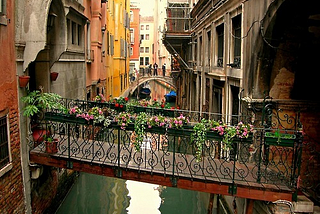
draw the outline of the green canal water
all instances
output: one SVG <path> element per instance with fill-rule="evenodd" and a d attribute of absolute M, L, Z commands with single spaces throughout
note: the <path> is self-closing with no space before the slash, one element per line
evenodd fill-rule
<path fill-rule="evenodd" d="M 150 184 L 146 183 L 131 181 L 127 181 L 122 179 L 106 177 L 92 174 L 81 173 L 79 177 L 66 198 L 57 211 L 56 214 L 158 214 L 206 214 L 209 201 L 209 194 L 205 193 L 181 189 Z"/>
<path fill-rule="evenodd" d="M 175 188 L 162 186 L 139 182 L 107 177 L 91 174 L 81 173 L 78 179 L 55 214 L 143 214 L 206 214 L 208 207 L 210 195 L 206 193 L 199 192 Z M 149 84 L 151 89 L 151 100 L 156 99 L 161 101 L 167 93 L 172 89 L 152 80 Z M 170 105 L 174 106 L 174 102 Z"/>

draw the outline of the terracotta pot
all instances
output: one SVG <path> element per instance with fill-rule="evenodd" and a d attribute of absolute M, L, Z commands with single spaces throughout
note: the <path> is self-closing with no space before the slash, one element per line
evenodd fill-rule
<path fill-rule="evenodd" d="M 32 134 L 34 142 L 35 146 L 34 144 L 35 147 L 39 145 L 42 141 L 43 142 L 45 134 L 46 135 L 50 135 L 50 132 L 44 129 L 34 129 L 32 132 Z"/>
<path fill-rule="evenodd" d="M 30 76 L 19 76 L 19 87 L 23 88 L 26 87 L 29 82 Z"/>
<path fill-rule="evenodd" d="M 51 82 L 52 81 L 56 81 L 57 77 L 58 77 L 59 73 L 55 72 L 51 72 L 50 75 Z"/>
<path fill-rule="evenodd" d="M 58 145 L 57 147 L 58 143 L 58 139 L 53 139 L 53 141 L 52 142 L 46 141 L 45 140 L 46 149 L 46 153 L 53 154 L 57 153 L 58 151 Z"/>

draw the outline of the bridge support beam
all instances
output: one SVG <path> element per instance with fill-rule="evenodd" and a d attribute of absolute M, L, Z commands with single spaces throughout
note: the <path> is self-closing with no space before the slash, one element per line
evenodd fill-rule
<path fill-rule="evenodd" d="M 174 187 L 191 190 L 224 195 L 231 195 L 235 197 L 245 198 L 264 201 L 269 201 L 273 202 L 280 199 L 290 201 L 292 200 L 292 192 L 279 192 L 266 189 L 256 189 L 251 187 L 237 185 L 237 190 L 236 194 L 230 194 L 229 189 L 230 183 L 212 182 L 205 182 L 202 180 L 190 180 L 190 178 L 176 177 L 176 182 L 173 182 L 171 175 L 147 172 L 140 170 L 136 170 L 120 168 L 116 165 L 105 165 L 73 159 L 72 162 L 73 164 L 72 169 L 76 171 L 89 173 L 111 177 L 120 177 L 123 179 L 156 184 L 170 187 Z M 61 157 L 49 155 L 45 153 L 37 153 L 31 152 L 29 158 L 31 162 L 39 164 L 61 168 L 69 168 L 70 159 Z M 121 170 L 121 174 L 117 173 L 117 170 Z"/>

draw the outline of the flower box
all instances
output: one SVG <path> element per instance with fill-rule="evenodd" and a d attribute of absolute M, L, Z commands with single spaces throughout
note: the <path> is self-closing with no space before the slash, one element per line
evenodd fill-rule
<path fill-rule="evenodd" d="M 175 113 L 175 111 L 170 109 L 163 109 L 162 112 L 163 116 L 172 117 L 174 117 Z"/>
<path fill-rule="evenodd" d="M 147 132 L 161 134 L 165 134 L 166 132 L 166 128 L 164 127 L 153 127 L 149 128 L 146 128 L 145 132 L 146 131 Z"/>
<path fill-rule="evenodd" d="M 45 112 L 45 120 L 58 122 L 71 123 L 83 124 L 84 125 L 88 124 L 88 121 L 83 118 L 80 118 L 73 115 L 61 114 L 62 113 L 49 112 Z"/>
<path fill-rule="evenodd" d="M 167 132 L 169 135 L 182 136 L 191 136 L 192 132 L 193 134 L 193 129 L 188 128 L 190 127 L 184 126 L 186 127 L 178 128 L 172 128 L 167 130 Z"/>
<path fill-rule="evenodd" d="M 213 140 L 222 141 L 223 137 L 223 136 L 218 133 L 219 132 L 211 131 L 207 131 L 207 139 Z"/>
<path fill-rule="evenodd" d="M 281 146 L 286 147 L 293 147 L 295 142 L 296 136 L 295 134 L 284 134 L 277 132 L 266 132 L 264 136 L 266 146 L 267 145 Z"/>
<path fill-rule="evenodd" d="M 121 129 L 121 127 L 117 122 L 111 122 L 111 123 L 108 127 L 117 129 Z M 131 123 L 129 124 L 126 126 L 124 127 L 126 128 L 121 130 L 135 131 L 134 130 L 134 125 L 135 124 Z"/>

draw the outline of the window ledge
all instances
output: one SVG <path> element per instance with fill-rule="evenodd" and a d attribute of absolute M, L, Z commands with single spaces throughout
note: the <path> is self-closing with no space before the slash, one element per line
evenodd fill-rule
<path fill-rule="evenodd" d="M 13 167 L 12 163 L 9 163 L 1 169 L 0 170 L 0 177 L 1 177 L 6 173 L 12 169 Z"/>

